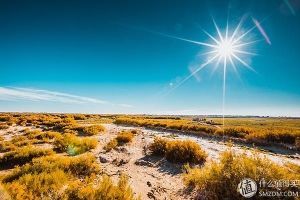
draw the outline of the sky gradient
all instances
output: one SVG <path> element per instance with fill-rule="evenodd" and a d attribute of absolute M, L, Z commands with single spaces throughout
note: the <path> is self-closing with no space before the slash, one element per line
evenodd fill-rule
<path fill-rule="evenodd" d="M 228 19 L 229 34 L 233 32 L 243 17 L 245 19 L 239 30 L 238 37 L 250 30 L 241 41 L 244 42 L 259 41 L 252 44 L 243 46 L 243 50 L 254 54 L 240 54 L 240 58 L 251 67 L 253 71 L 235 59 L 236 72 L 230 62 L 226 69 L 226 86 L 224 114 L 274 116 L 300 116 L 300 16 L 300 0 L 273 0 L 259 1 L 251 0 L 162 1 L 133 0 L 125 1 L 80 1 L 76 0 L 68 1 L 19 1 L 0 1 L 0 65 L 1 69 L 0 90 L 0 111 L 39 112 L 107 113 L 146 114 L 196 114 L 203 115 L 223 114 L 223 65 L 214 61 L 183 82 L 188 77 L 214 54 L 204 54 L 211 51 L 210 47 L 185 41 L 177 38 L 212 44 L 216 44 L 204 31 L 218 39 L 218 34 L 213 22 L 213 18 L 224 36 Z"/>

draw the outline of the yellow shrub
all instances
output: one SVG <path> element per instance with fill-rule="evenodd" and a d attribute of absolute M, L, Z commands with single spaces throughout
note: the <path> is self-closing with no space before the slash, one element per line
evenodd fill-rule
<path fill-rule="evenodd" d="M 27 136 L 28 139 L 36 139 L 41 133 L 41 131 L 39 130 L 34 130 L 30 131 L 23 135 Z"/>
<path fill-rule="evenodd" d="M 98 143 L 96 139 L 94 138 L 85 138 L 81 139 L 78 137 L 72 134 L 67 133 L 57 138 L 56 139 L 54 142 L 55 149 L 61 152 L 66 152 L 70 155 L 77 155 L 85 152 L 91 149 L 93 149 L 97 147 Z"/>
<path fill-rule="evenodd" d="M 34 157 L 35 158 L 47 155 L 51 155 L 55 153 L 52 149 L 46 149 L 28 146 L 28 147 L 19 148 L 19 149 L 5 153 L 1 158 L 0 156 L 0 164 L 5 165 L 9 164 L 12 165 L 21 165 L 31 161 Z"/>
<path fill-rule="evenodd" d="M 119 134 L 118 134 L 116 138 L 115 138 L 117 141 L 119 146 L 120 145 L 123 143 L 127 143 L 132 142 L 134 135 L 130 132 L 123 132 Z"/>
<path fill-rule="evenodd" d="M 27 137 L 23 136 L 14 136 L 11 141 L 13 143 L 19 142 L 22 141 L 26 141 L 27 139 Z"/>
<path fill-rule="evenodd" d="M 156 138 L 155 138 L 153 143 L 151 143 L 149 148 L 152 153 L 156 155 L 165 155 L 167 160 L 171 162 L 192 163 L 200 164 L 205 162 L 207 155 L 204 150 L 202 150 L 200 146 L 196 143 L 188 140 L 184 141 L 178 141 L 180 140 L 172 141 L 164 139 Z"/>
<path fill-rule="evenodd" d="M 67 133 L 75 135 L 79 134 L 77 133 L 79 132 L 75 130 L 65 129 L 63 131 L 64 134 Z"/>
<path fill-rule="evenodd" d="M 89 135 L 95 135 L 101 133 L 99 132 L 103 132 L 105 131 L 105 127 L 101 125 L 91 125 L 93 126 L 89 126 L 83 127 L 83 130 L 84 134 Z"/>
<path fill-rule="evenodd" d="M 150 144 L 149 149 L 152 153 L 152 154 L 157 155 L 165 156 L 164 155 L 166 154 L 167 150 L 167 146 L 169 142 L 169 140 L 158 138 L 156 137 L 154 140 L 154 142 Z"/>
<path fill-rule="evenodd" d="M 114 185 L 111 179 L 107 176 L 103 175 L 99 181 L 98 180 L 96 186 L 93 181 L 94 177 L 90 178 L 86 178 L 83 182 L 78 182 L 70 184 L 70 185 L 66 190 L 66 195 L 67 199 L 72 199 L 85 200 L 89 199 L 114 200 L 136 200 L 136 198 L 134 198 L 134 194 L 132 190 L 129 185 L 128 178 L 127 176 L 123 175 L 121 175 L 121 176 L 117 184 L 118 185 Z"/>
<path fill-rule="evenodd" d="M 279 166 L 270 161 L 270 160 L 255 153 L 248 156 L 246 152 L 240 155 L 236 154 L 233 150 L 227 150 L 221 154 L 220 161 L 213 161 L 201 168 L 195 167 L 197 168 L 191 169 L 187 165 L 188 173 L 184 175 L 184 180 L 186 184 L 197 188 L 201 197 L 203 198 L 218 199 L 241 199 L 240 194 L 236 190 L 240 181 L 245 178 L 251 178 L 258 184 L 263 179 L 267 181 L 282 180 L 298 180 L 300 177 L 299 170 L 299 166 L 295 167 L 285 167 Z M 280 188 L 287 191 L 293 188 Z M 294 170 L 298 168 L 298 171 Z"/>
<path fill-rule="evenodd" d="M 8 129 L 10 127 L 8 125 L 4 124 L 0 124 L 0 130 L 4 129 Z"/>
<path fill-rule="evenodd" d="M 57 139 L 61 137 L 61 133 L 57 132 L 53 132 L 49 131 L 48 132 L 44 132 L 41 134 L 42 138 Z"/>
<path fill-rule="evenodd" d="M 200 146 L 196 143 L 188 140 L 184 141 L 173 141 L 169 142 L 169 144 L 167 148 L 166 157 L 167 160 L 172 162 L 176 162 L 187 163 L 185 162 L 200 164 L 204 163 L 206 161 L 207 155 L 204 150 L 202 150 Z"/>
<path fill-rule="evenodd" d="M 16 168 L 3 178 L 2 182 L 4 183 L 4 186 L 13 199 L 63 199 L 64 195 L 63 186 L 71 184 L 74 179 L 90 176 L 95 173 L 100 173 L 100 168 L 95 157 L 95 156 L 88 154 L 75 157 L 51 156 L 42 157 L 31 160 L 32 162 Z M 69 179 L 70 183 L 68 184 Z"/>
<path fill-rule="evenodd" d="M 118 143 L 119 142 L 115 139 L 113 139 L 107 143 L 104 147 L 103 149 L 107 151 L 108 152 L 117 147 Z"/>

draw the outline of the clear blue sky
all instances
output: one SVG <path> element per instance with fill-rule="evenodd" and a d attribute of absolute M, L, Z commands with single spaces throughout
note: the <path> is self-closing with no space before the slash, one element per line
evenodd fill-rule
<path fill-rule="evenodd" d="M 59 1 L 51 0 L 21 1 L 0 1 L 0 66 L 1 70 L 0 89 L 0 111 L 62 112 L 103 113 L 178 114 L 223 114 L 222 94 L 223 88 L 223 64 L 219 65 L 213 73 L 216 61 L 211 63 L 183 82 L 189 75 L 214 54 L 202 55 L 212 48 L 174 38 L 177 37 L 211 44 L 215 43 L 203 30 L 217 38 L 219 38 L 211 17 L 212 15 L 224 36 L 228 17 L 229 34 L 234 30 L 243 16 L 247 16 L 237 35 L 241 35 L 254 27 L 240 42 L 250 42 L 258 39 L 259 42 L 243 46 L 242 50 L 251 52 L 258 55 L 239 54 L 240 58 L 258 73 L 253 72 L 236 59 L 234 61 L 239 77 L 229 62 L 226 71 L 226 85 L 225 114 L 285 116 L 300 116 L 300 0 L 229 0 L 183 1 L 135 0 L 87 1 L 69 0 Z"/>

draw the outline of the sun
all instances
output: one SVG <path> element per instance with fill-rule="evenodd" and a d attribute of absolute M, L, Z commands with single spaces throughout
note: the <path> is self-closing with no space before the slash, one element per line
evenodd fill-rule
<path fill-rule="evenodd" d="M 226 40 L 222 42 L 221 42 L 216 49 L 218 50 L 218 55 L 219 53 L 221 57 L 222 56 L 223 58 L 231 56 L 232 53 L 234 53 L 234 47 L 233 43 L 227 40 Z"/>

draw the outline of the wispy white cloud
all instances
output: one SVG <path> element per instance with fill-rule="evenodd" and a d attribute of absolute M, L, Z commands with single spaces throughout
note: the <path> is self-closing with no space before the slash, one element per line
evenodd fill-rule
<path fill-rule="evenodd" d="M 122 107 L 126 107 L 130 108 L 134 107 L 134 106 L 126 104 L 117 104 Z"/>
<path fill-rule="evenodd" d="M 37 101 L 52 101 L 66 103 L 76 103 L 80 104 L 85 103 L 106 104 L 112 104 L 108 102 L 92 98 L 74 95 L 59 92 L 53 91 L 44 90 L 27 88 L 4 87 L 0 86 L 0 100 L 7 100 L 16 101 L 20 100 Z"/>

